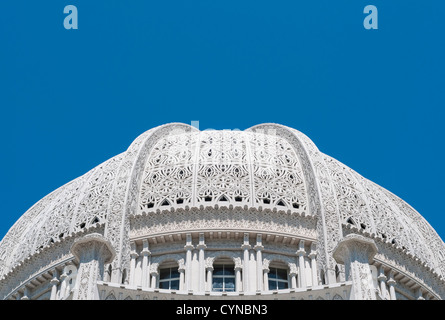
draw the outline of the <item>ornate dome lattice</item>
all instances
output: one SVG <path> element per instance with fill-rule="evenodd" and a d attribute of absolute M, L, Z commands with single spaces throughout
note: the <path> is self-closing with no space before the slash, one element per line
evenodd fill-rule
<path fill-rule="evenodd" d="M 442 240 L 424 218 L 408 204 L 390 192 L 370 181 L 338 161 L 322 153 L 308 137 L 294 129 L 274 124 L 259 125 L 243 131 L 199 131 L 182 124 L 171 124 L 152 129 L 138 137 L 126 151 L 114 157 L 49 194 L 29 209 L 11 228 L 0 244 L 0 277 L 5 275 L 23 260 L 71 234 L 98 224 L 105 225 L 107 232 L 111 237 L 123 228 L 120 224 L 123 220 L 116 213 L 127 215 L 139 212 L 164 211 L 170 208 L 189 208 L 220 204 L 232 205 L 247 208 L 278 208 L 291 214 L 296 212 L 314 216 L 320 221 L 320 236 L 334 245 L 323 249 L 331 257 L 333 248 L 342 235 L 342 228 L 351 226 L 380 238 L 419 260 L 439 275 L 445 275 L 445 247 Z M 116 248 L 118 255 L 128 249 Z M 320 252 L 324 243 L 320 240 Z M 182 129 L 176 132 L 171 128 Z M 121 241 L 122 246 L 129 246 Z"/>
<path fill-rule="evenodd" d="M 307 208 L 307 199 L 301 165 L 291 145 L 285 140 L 279 137 L 236 131 L 207 131 L 200 133 L 191 133 L 178 136 L 170 136 L 162 139 L 154 146 L 146 165 L 140 194 L 139 203 L 141 211 L 154 211 L 159 208 L 173 206 L 180 207 L 206 205 L 217 203 L 247 206 L 277 207 L 286 210 L 304 212 Z"/>

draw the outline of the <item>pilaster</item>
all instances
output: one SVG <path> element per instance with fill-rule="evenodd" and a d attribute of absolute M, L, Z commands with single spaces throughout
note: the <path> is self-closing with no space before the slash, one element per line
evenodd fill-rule
<path fill-rule="evenodd" d="M 204 250 L 205 250 L 207 246 L 206 246 L 204 237 L 204 233 L 200 233 L 199 236 L 199 242 L 197 246 L 197 248 L 199 251 L 198 255 L 199 269 L 199 278 L 198 291 L 200 292 L 204 292 L 205 290 L 205 254 Z"/>
<path fill-rule="evenodd" d="M 241 248 L 243 251 L 243 273 L 242 277 L 243 285 L 243 291 L 248 293 L 249 289 L 249 251 L 251 247 L 249 243 L 249 235 L 248 233 L 244 233 L 244 240 L 242 245 Z"/>
<path fill-rule="evenodd" d="M 298 280 L 298 284 L 299 288 L 306 288 L 306 275 L 304 263 L 304 257 L 306 253 L 304 246 L 304 240 L 300 240 L 299 244 L 299 248 L 297 252 L 296 253 L 298 257 L 298 275 L 299 273 Z"/>
<path fill-rule="evenodd" d="M 269 290 L 268 279 L 268 274 L 270 271 L 269 267 L 270 261 L 271 260 L 265 259 L 264 259 L 262 264 L 263 272 L 263 289 L 264 291 L 268 291 Z"/>
<path fill-rule="evenodd" d="M 150 278 L 148 272 L 149 264 L 149 260 L 151 253 L 149 249 L 149 244 L 148 239 L 143 239 L 142 244 L 143 242 L 143 247 L 141 252 L 142 258 L 142 280 L 141 286 L 144 287 L 150 287 Z"/>
<path fill-rule="evenodd" d="M 263 272 L 262 261 L 263 263 L 262 254 L 262 249 L 263 251 L 264 247 L 262 244 L 262 235 L 258 233 L 257 237 L 256 244 L 254 248 L 256 252 L 256 273 L 257 277 L 256 284 L 256 288 L 257 292 L 261 292 L 262 289 L 263 291 Z"/>
<path fill-rule="evenodd" d="M 135 281 L 136 265 L 136 260 L 139 256 L 139 255 L 136 251 L 136 245 L 134 241 L 131 241 L 130 244 L 130 268 L 130 280 L 129 284 L 131 285 L 135 285 Z"/>
<path fill-rule="evenodd" d="M 193 251 L 194 247 L 192 244 L 192 238 L 191 234 L 186 234 L 186 244 L 184 247 L 185 251 L 186 249 L 185 274 L 185 290 L 189 291 L 192 290 L 192 284 L 191 280 L 192 276 L 192 249 Z"/>

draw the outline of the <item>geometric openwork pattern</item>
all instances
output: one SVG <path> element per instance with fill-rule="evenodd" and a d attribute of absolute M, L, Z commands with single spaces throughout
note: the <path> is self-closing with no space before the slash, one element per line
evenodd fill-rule
<path fill-rule="evenodd" d="M 165 137 L 155 145 L 146 164 L 140 191 L 139 206 L 141 210 L 147 212 L 166 207 L 176 207 L 210 205 L 217 203 L 240 205 L 271 207 L 300 212 L 307 210 L 307 198 L 301 166 L 293 148 L 286 140 L 276 136 L 256 133 L 236 131 L 205 131 Z"/>
<path fill-rule="evenodd" d="M 71 233 L 88 228 L 97 223 L 104 223 L 106 218 L 106 208 L 110 199 L 109 197 L 114 180 L 116 170 L 123 156 L 119 155 L 110 159 L 78 178 L 57 189 L 39 201 L 24 214 L 11 228 L 0 244 L 0 277 L 18 262 L 23 260 L 45 246 L 61 240 Z"/>
<path fill-rule="evenodd" d="M 394 245 L 418 258 L 431 268 L 445 275 L 445 249 L 443 243 L 435 232 L 421 216 L 405 202 L 388 191 L 360 175 L 335 159 L 325 155 L 325 162 L 328 168 L 335 189 L 342 225 L 353 225 L 358 228 L 375 234 L 385 241 Z"/>

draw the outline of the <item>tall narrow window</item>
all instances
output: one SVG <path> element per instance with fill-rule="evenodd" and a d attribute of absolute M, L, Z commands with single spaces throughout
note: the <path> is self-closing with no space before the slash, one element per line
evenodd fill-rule
<path fill-rule="evenodd" d="M 269 290 L 277 290 L 286 289 L 289 287 L 289 283 L 287 273 L 288 273 L 286 269 L 272 268 L 271 267 L 268 276 L 269 282 L 268 280 Z"/>
<path fill-rule="evenodd" d="M 338 283 L 341 282 L 340 279 L 340 270 L 337 264 L 335 267 L 336 282 Z"/>
<path fill-rule="evenodd" d="M 127 278 L 127 272 L 125 268 L 122 273 L 122 277 L 121 282 L 122 284 L 126 284 L 128 283 Z"/>
<path fill-rule="evenodd" d="M 160 269 L 159 286 L 160 289 L 179 290 L 179 281 L 180 277 L 179 272 L 177 267 L 174 267 L 170 268 L 164 268 Z"/>
<path fill-rule="evenodd" d="M 223 292 L 235 292 L 235 279 L 234 264 L 215 264 L 214 267 L 212 283 L 212 291 Z"/>
<path fill-rule="evenodd" d="M 325 285 L 326 284 L 324 272 L 323 270 L 320 270 L 320 280 L 322 285 Z"/>

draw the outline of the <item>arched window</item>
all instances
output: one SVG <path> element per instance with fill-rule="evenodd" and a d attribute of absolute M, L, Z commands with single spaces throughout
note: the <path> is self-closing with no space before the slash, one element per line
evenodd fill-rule
<path fill-rule="evenodd" d="M 162 289 L 175 290 L 179 290 L 180 276 L 178 269 L 178 266 L 176 262 L 168 262 L 162 264 L 159 269 L 159 288 Z"/>
<path fill-rule="evenodd" d="M 273 266 L 269 268 L 268 281 L 269 290 L 278 290 L 290 288 L 289 287 L 288 269 L 281 266 Z"/>
<path fill-rule="evenodd" d="M 212 286 L 212 291 L 223 292 L 234 292 L 236 289 L 235 278 L 234 263 L 229 259 L 219 259 L 214 262 L 213 266 L 214 270 L 213 269 Z"/>

